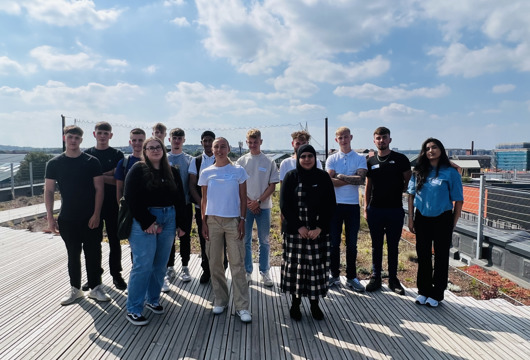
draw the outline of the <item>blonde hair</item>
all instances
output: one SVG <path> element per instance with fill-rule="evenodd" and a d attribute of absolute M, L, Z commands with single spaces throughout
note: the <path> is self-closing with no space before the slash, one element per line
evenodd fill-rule
<path fill-rule="evenodd" d="M 342 126 L 344 127 L 340 127 L 336 130 L 335 135 L 337 136 L 342 134 L 347 133 L 351 135 L 351 133 L 350 128 Z"/>
<path fill-rule="evenodd" d="M 250 129 L 247 133 L 246 135 L 247 139 L 250 138 L 261 138 L 261 134 L 260 130 L 256 129 Z"/>
<path fill-rule="evenodd" d="M 305 139 L 305 141 L 309 142 L 311 137 L 311 136 L 307 131 L 303 130 L 298 130 L 300 131 L 296 131 L 291 134 L 292 139 L 295 140 L 300 138 L 301 139 Z"/>

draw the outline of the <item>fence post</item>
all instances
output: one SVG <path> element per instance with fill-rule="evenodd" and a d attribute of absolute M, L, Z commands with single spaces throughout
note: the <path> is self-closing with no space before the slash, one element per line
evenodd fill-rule
<path fill-rule="evenodd" d="M 484 212 L 484 208 L 485 186 L 485 177 L 482 173 L 480 177 L 479 194 L 478 205 L 479 205 L 478 209 L 477 234 L 476 260 L 480 259 L 481 255 L 482 245 L 483 239 L 483 235 L 484 217 L 483 219 Z"/>
<path fill-rule="evenodd" d="M 31 195 L 33 198 L 34 194 L 34 189 L 33 184 L 34 186 L 33 175 L 33 171 L 32 162 L 30 162 L 29 165 L 29 169 L 30 183 Z"/>
<path fill-rule="evenodd" d="M 10 164 L 11 176 L 11 190 L 12 200 L 15 200 L 15 196 L 14 181 L 14 167 L 13 163 Z"/>

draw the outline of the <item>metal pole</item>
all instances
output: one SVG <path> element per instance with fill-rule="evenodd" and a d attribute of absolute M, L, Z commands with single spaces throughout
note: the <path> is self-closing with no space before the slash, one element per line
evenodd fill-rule
<path fill-rule="evenodd" d="M 31 194 L 32 198 L 34 196 L 33 177 L 33 171 L 32 162 L 30 162 L 29 165 L 29 170 L 30 182 Z"/>
<path fill-rule="evenodd" d="M 14 180 L 14 167 L 13 163 L 10 164 L 11 174 L 11 190 L 12 200 L 15 200 Z"/>
<path fill-rule="evenodd" d="M 328 155 L 328 119 L 326 116 L 325 121 L 325 158 L 327 161 Z"/>
<path fill-rule="evenodd" d="M 485 177 L 483 173 L 480 177 L 479 194 L 479 202 L 477 228 L 477 238 L 476 257 L 477 261 L 481 256 L 482 245 L 483 239 L 484 207 L 485 185 Z"/>
<path fill-rule="evenodd" d="M 62 120 L 61 135 L 63 151 L 64 153 L 66 150 L 66 145 L 64 139 L 64 127 L 66 126 L 65 123 L 65 116 L 63 115 L 61 115 Z"/>

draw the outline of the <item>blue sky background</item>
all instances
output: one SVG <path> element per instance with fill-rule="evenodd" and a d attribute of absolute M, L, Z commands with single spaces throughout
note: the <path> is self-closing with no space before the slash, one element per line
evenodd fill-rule
<path fill-rule="evenodd" d="M 203 129 L 212 129 L 236 146 L 251 127 L 261 128 L 265 149 L 287 149 L 290 145 L 290 133 L 306 123 L 317 148 L 322 149 L 325 143 L 324 118 L 329 118 L 331 143 L 337 126 L 348 126 L 353 130 L 353 148 L 373 148 L 372 133 L 377 126 L 387 126 L 392 130 L 393 146 L 402 149 L 417 149 L 428 136 L 438 137 L 448 148 L 468 148 L 473 140 L 476 148 L 494 148 L 498 143 L 530 141 L 530 88 L 530 0 L 271 0 L 253 1 L 231 0 L 119 0 L 0 0 L 0 145 L 60 147 L 61 114 L 66 115 L 69 125 L 75 118 L 86 133 L 83 146 L 93 146 L 94 140 L 91 135 L 95 122 L 105 120 L 114 125 L 113 146 L 126 145 L 131 127 L 148 127 L 158 121 L 186 130 L 187 144 L 196 144 Z"/>

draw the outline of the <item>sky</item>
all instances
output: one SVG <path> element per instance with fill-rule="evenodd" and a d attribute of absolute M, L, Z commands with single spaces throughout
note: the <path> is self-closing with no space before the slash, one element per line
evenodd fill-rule
<path fill-rule="evenodd" d="M 67 124 L 77 124 L 85 130 L 83 147 L 95 145 L 92 133 L 96 121 L 109 121 L 113 126 L 112 146 L 126 146 L 131 128 L 140 126 L 150 132 L 150 127 L 159 120 L 170 128 L 179 127 L 186 130 L 186 144 L 198 144 L 203 130 L 210 129 L 236 146 L 250 128 L 261 129 L 264 149 L 290 149 L 291 132 L 307 127 L 312 136 L 312 144 L 319 150 L 325 147 L 325 117 L 328 121 L 328 146 L 335 149 L 334 132 L 341 125 L 350 128 L 353 135 L 352 148 L 373 148 L 373 131 L 381 125 L 391 129 L 392 147 L 404 150 L 418 149 L 427 137 L 437 137 L 448 148 L 470 148 L 473 140 L 475 149 L 493 149 L 498 143 L 530 141 L 530 0 L 204 0 L 0 0 L 0 145 L 51 147 L 61 147 L 61 115 L 65 115 Z"/>

